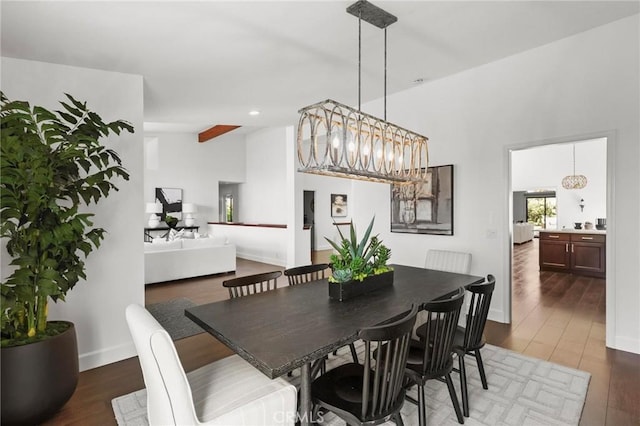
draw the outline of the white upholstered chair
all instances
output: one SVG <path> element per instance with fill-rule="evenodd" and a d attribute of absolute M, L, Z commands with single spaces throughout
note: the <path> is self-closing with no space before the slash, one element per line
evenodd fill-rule
<path fill-rule="evenodd" d="M 170 336 L 148 311 L 140 305 L 132 304 L 126 308 L 126 317 L 138 354 L 143 373 L 147 394 L 147 412 L 150 425 L 197 425 L 201 424 L 218 425 L 294 425 L 296 418 L 296 388 L 280 378 L 271 380 L 237 355 L 231 356 L 212 363 L 186 374 L 183 368 Z"/>
<path fill-rule="evenodd" d="M 425 268 L 430 269 L 466 274 L 469 274 L 470 270 L 472 257 L 470 253 L 430 249 L 427 253 L 425 264 Z"/>

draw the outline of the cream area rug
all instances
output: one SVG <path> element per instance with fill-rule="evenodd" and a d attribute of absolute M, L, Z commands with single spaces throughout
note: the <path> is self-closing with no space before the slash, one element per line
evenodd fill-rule
<path fill-rule="evenodd" d="M 590 378 L 589 373 L 530 357 L 491 345 L 487 345 L 481 350 L 489 386 L 488 390 L 483 390 L 474 356 L 466 356 L 469 394 L 470 417 L 465 419 L 465 425 L 476 426 L 484 425 L 488 426 L 503 425 L 523 426 L 578 425 L 581 415 Z M 427 424 L 431 426 L 458 424 L 446 384 L 432 379 L 426 384 Z M 146 393 L 143 389 L 114 399 L 112 405 L 118 425 L 123 426 L 147 425 L 146 408 Z M 417 406 L 406 400 L 401 412 L 405 425 L 412 426 L 418 424 Z M 330 356 L 327 367 L 329 369 L 344 363 L 352 362 L 348 346 L 340 349 L 337 356 Z M 331 414 L 323 414 L 323 425 L 344 425 L 343 421 Z M 452 373 L 457 395 L 461 398 L 458 374 Z M 299 381 L 299 369 L 290 377 L 282 376 L 297 385 Z M 407 393 L 417 399 L 415 387 Z"/>

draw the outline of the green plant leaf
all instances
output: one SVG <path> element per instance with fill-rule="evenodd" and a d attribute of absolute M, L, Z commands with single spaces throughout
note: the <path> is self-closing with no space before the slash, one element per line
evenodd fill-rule
<path fill-rule="evenodd" d="M 118 191 L 115 180 L 128 180 L 129 176 L 116 152 L 102 145 L 100 139 L 125 129 L 133 133 L 133 127 L 121 119 L 107 126 L 98 114 L 88 109 L 87 105 L 66 94 L 66 102 L 61 102 L 62 109 L 54 112 L 40 106 L 31 107 L 26 101 L 10 101 L 0 90 L 0 166 L 2 173 L 0 184 L 0 235 L 6 239 L 7 251 L 12 258 L 10 263 L 15 269 L 0 286 L 2 293 L 2 345 L 18 336 L 26 336 L 30 326 L 45 329 L 47 300 L 64 300 L 67 293 L 82 279 L 86 279 L 84 258 L 99 246 L 105 235 L 105 230 L 101 228 L 92 229 L 91 213 L 78 213 L 88 205 L 109 195 L 111 190 Z"/>

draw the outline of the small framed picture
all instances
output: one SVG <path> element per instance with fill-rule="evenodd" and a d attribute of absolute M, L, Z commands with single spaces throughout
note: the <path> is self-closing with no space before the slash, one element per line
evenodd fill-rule
<path fill-rule="evenodd" d="M 347 206 L 347 194 L 331 194 L 331 217 L 346 217 L 348 213 Z"/>

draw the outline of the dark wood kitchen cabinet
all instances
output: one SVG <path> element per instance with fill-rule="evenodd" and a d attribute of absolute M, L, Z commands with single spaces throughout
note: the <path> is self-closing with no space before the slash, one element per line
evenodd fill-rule
<path fill-rule="evenodd" d="M 540 231 L 539 262 L 540 270 L 556 271 L 604 278 L 606 273 L 606 234 L 593 234 L 581 232 L 558 232 Z"/>
<path fill-rule="evenodd" d="M 571 235 L 567 233 L 552 233 L 540 231 L 539 236 L 540 241 L 539 248 L 539 262 L 541 270 L 552 270 L 564 272 L 569 272 L 571 260 L 569 248 Z"/>

